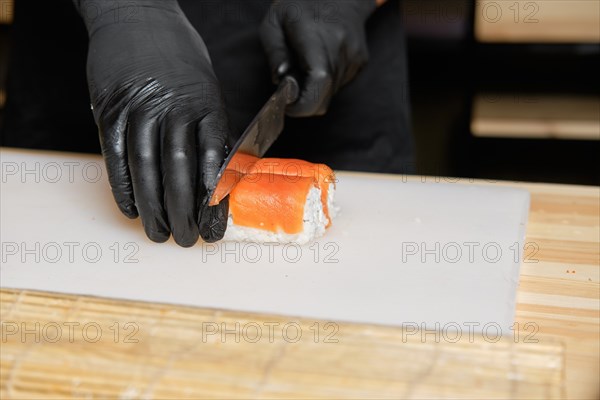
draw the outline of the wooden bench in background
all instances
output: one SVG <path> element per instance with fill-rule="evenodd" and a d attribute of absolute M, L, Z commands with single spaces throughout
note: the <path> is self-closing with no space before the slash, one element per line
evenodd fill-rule
<path fill-rule="evenodd" d="M 0 0 L 0 25 L 3 25 L 12 23 L 14 12 L 13 14 L 14 6 L 13 0 Z M 4 83 L 0 81 L 0 109 L 2 109 L 5 103 L 6 99 L 6 93 L 4 87 Z"/>
<path fill-rule="evenodd" d="M 600 98 L 593 96 L 538 95 L 526 94 L 504 94 L 500 95 L 484 94 L 479 94 L 474 97 L 471 130 L 474 136 L 481 137 L 493 137 L 543 139 L 600 140 Z"/>
<path fill-rule="evenodd" d="M 506 93 L 496 96 L 487 94 L 482 91 L 473 100 L 471 127 L 472 134 L 477 137 L 596 140 L 600 140 L 600 97 L 585 95 L 562 95 L 558 94 L 540 95 L 517 93 Z M 600 43 L 600 1 L 594 0 L 494 0 L 476 1 L 474 24 L 475 41 L 484 44 L 579 44 L 587 44 Z"/>
<path fill-rule="evenodd" d="M 9 24 L 12 22 L 13 16 L 14 4 L 13 0 L 0 0 L 0 24 Z"/>
<path fill-rule="evenodd" d="M 596 43 L 600 42 L 600 2 L 596 0 L 539 0 L 535 1 L 527 0 L 484 0 L 476 2 L 475 17 L 475 38 L 481 42 L 520 43 Z"/>

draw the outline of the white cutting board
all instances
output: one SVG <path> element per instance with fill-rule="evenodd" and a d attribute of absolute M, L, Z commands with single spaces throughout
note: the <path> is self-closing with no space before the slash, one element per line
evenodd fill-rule
<path fill-rule="evenodd" d="M 155 244 L 146 239 L 139 220 L 131 221 L 120 214 L 112 199 L 102 160 L 98 157 L 40 152 L 24 152 L 2 149 L 0 153 L 2 167 L 0 208 L 2 247 L 0 275 L 2 287 L 39 290 L 267 313 L 322 319 L 393 325 L 426 326 L 430 328 L 488 330 L 492 337 L 498 327 L 507 335 L 513 322 L 520 261 L 529 206 L 529 195 L 526 191 L 501 187 L 435 183 L 407 182 L 387 176 L 338 173 L 337 201 L 342 211 L 325 237 L 307 246 L 263 246 L 235 243 L 199 244 L 189 249 L 179 248 L 172 240 L 163 245 Z"/>

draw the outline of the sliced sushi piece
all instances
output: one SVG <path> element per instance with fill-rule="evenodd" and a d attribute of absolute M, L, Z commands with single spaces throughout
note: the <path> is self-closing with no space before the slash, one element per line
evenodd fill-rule
<path fill-rule="evenodd" d="M 226 169 L 232 169 L 247 175 L 249 173 L 256 162 L 260 161 L 259 157 L 239 152 L 234 155 L 234 156 L 228 165 Z"/>
<path fill-rule="evenodd" d="M 321 191 L 321 198 L 325 214 L 328 219 L 327 228 L 331 225 L 332 220 L 338 212 L 333 200 L 334 200 L 336 179 L 333 170 L 325 164 L 317 164 L 302 160 L 296 159 L 267 158 L 259 160 L 252 165 L 249 170 L 250 173 L 261 173 L 285 175 L 292 179 L 295 177 L 311 177 L 317 182 Z"/>
<path fill-rule="evenodd" d="M 212 201 L 208 204 L 212 206 L 216 205 L 231 192 L 235 186 L 245 175 L 249 173 L 252 167 L 260 158 L 240 152 L 237 152 L 227 166 L 219 183 L 216 189 L 214 199 L 217 201 Z"/>
<path fill-rule="evenodd" d="M 291 179 L 286 175 L 266 174 L 250 174 L 245 176 L 236 186 L 230 194 L 229 205 L 229 218 L 224 240 L 262 242 L 295 243 L 304 244 L 324 234 L 328 220 L 325 214 L 321 198 L 321 191 L 315 180 L 309 177 L 302 177 Z"/>
<path fill-rule="evenodd" d="M 262 242 L 296 243 L 303 244 L 323 235 L 326 229 L 330 226 L 337 209 L 334 204 L 335 176 L 332 170 L 324 164 L 313 164 L 302 160 L 286 159 L 258 159 L 245 155 L 239 158 L 235 155 L 227 169 L 234 183 L 220 181 L 217 191 L 224 195 L 230 190 L 228 226 L 223 240 Z"/>

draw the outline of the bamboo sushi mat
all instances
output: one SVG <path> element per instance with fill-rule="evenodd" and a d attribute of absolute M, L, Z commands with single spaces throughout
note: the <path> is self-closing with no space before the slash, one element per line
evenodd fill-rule
<path fill-rule="evenodd" d="M 455 344 L 444 338 L 438 342 L 433 333 L 408 333 L 397 328 L 357 324 L 336 324 L 283 317 L 17 290 L 0 289 L 0 314 L 3 334 L 0 355 L 0 399 L 129 398 L 151 399 L 184 398 L 414 398 L 598 398 L 600 348 L 600 275 L 599 258 L 600 224 L 598 188 L 510 183 L 531 190 L 532 201 L 526 241 L 538 244 L 537 263 L 523 263 L 517 301 L 518 336 L 506 338 L 494 343 L 476 334 L 472 343 L 466 334 Z M 248 328 L 238 342 L 234 333 L 206 335 L 208 328 L 222 327 L 236 331 L 235 324 Z M 281 326 L 295 323 L 303 334 L 295 343 L 293 329 L 284 341 Z M 24 338 L 6 333 L 21 324 L 34 331 Z M 263 336 L 254 344 L 252 327 L 263 326 Z M 62 337 L 55 343 L 51 343 L 57 323 L 62 326 Z M 531 344 L 527 323 L 533 323 L 537 328 Z M 266 332 L 265 326 L 278 326 L 272 335 Z M 73 323 L 71 332 L 65 323 Z"/>
<path fill-rule="evenodd" d="M 464 398 L 562 398 L 563 346 L 559 343 L 517 343 L 511 339 L 493 343 L 474 336 L 472 344 L 466 334 L 458 343 L 436 342 L 435 333 L 428 333 L 423 342 L 420 335 L 403 333 L 400 329 L 351 324 L 337 324 L 337 332 L 331 327 L 320 326 L 320 338 L 315 337 L 315 321 L 131 302 L 124 302 L 87 297 L 2 290 L 1 296 L 3 320 L 16 320 L 33 330 L 36 323 L 41 324 L 39 344 L 32 333 L 26 341 L 10 336 L 1 357 L 2 398 L 156 398 L 302 398 L 315 397 L 338 398 L 439 398 L 448 396 Z M 274 328 L 272 344 L 266 334 L 254 344 L 255 333 L 249 331 L 237 342 L 233 332 L 223 340 L 219 334 L 202 337 L 203 324 L 224 324 L 232 330 L 237 322 L 242 326 L 261 325 L 278 322 L 281 326 L 292 321 L 297 322 L 303 335 L 296 343 L 296 331 L 289 331 L 286 339 Z M 72 344 L 65 327 L 62 340 L 50 344 L 57 330 L 50 325 L 59 321 L 78 322 L 71 332 Z M 126 325 L 134 320 L 136 329 Z"/>

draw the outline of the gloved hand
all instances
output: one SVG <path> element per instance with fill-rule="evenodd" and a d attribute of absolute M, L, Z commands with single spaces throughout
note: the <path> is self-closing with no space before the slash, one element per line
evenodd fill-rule
<path fill-rule="evenodd" d="M 102 148 L 114 197 L 121 211 L 130 218 L 141 217 L 147 237 L 156 242 L 165 242 L 172 233 L 177 244 L 187 247 L 196 243 L 200 234 L 205 241 L 211 242 L 222 239 L 226 227 L 228 211 L 227 199 L 215 207 L 207 207 L 207 187 L 211 186 L 226 155 L 227 123 L 222 94 L 203 40 L 191 25 L 175 0 L 99 1 L 74 0 L 89 32 L 88 81 L 93 112 L 99 131 Z"/>
<path fill-rule="evenodd" d="M 278 83 L 280 77 L 292 70 L 300 73 L 303 81 L 300 98 L 296 103 L 288 107 L 287 114 L 296 117 L 323 115 L 327 110 L 333 95 L 344 85 L 353 79 L 368 59 L 368 51 L 365 30 L 365 22 L 376 8 L 376 0 L 336 0 L 323 2 L 318 0 L 277 0 L 272 5 L 261 26 L 260 34 L 272 71 L 274 83 Z"/>

